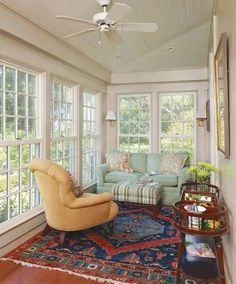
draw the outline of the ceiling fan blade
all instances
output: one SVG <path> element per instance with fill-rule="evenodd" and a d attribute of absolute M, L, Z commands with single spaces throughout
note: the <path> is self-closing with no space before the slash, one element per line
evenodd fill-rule
<path fill-rule="evenodd" d="M 124 41 L 122 37 L 114 31 L 111 31 L 103 33 L 110 41 L 116 45 L 118 45 L 122 43 Z"/>
<path fill-rule="evenodd" d="M 82 34 L 98 30 L 98 28 L 89 28 L 91 29 L 87 29 L 76 32 L 68 35 L 63 38 L 67 38 Z"/>
<path fill-rule="evenodd" d="M 92 25 L 96 25 L 97 24 L 93 22 L 88 20 L 76 18 L 68 16 L 61 15 L 58 15 L 54 17 L 58 19 L 63 19 L 67 20 L 80 22 L 85 23 Z"/>
<path fill-rule="evenodd" d="M 123 31 L 121 30 L 128 31 L 145 32 L 156 32 L 158 30 L 158 26 L 157 23 L 122 23 L 117 25 L 117 29 Z"/>
<path fill-rule="evenodd" d="M 106 15 L 106 19 L 108 19 L 116 22 L 123 17 L 128 13 L 130 12 L 131 8 L 131 7 L 125 4 L 119 3 L 114 3 L 107 16 Z"/>

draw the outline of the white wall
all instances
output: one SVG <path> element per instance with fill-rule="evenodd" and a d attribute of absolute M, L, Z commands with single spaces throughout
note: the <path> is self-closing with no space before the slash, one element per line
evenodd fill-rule
<path fill-rule="evenodd" d="M 107 110 L 114 110 L 117 114 L 117 106 L 118 100 L 117 96 L 120 94 L 145 93 L 151 94 L 151 112 L 152 110 L 151 119 L 152 126 L 151 135 L 151 152 L 159 152 L 159 108 L 158 104 L 159 100 L 159 93 L 164 92 L 187 91 L 195 91 L 197 95 L 196 105 L 197 109 L 204 107 L 208 96 L 208 72 L 206 68 L 202 69 L 194 69 L 174 70 L 146 73 L 116 73 L 111 76 L 112 79 L 111 83 L 108 87 L 107 104 Z M 210 159 L 209 150 L 209 140 L 210 136 L 205 127 L 196 127 L 197 145 L 197 160 L 206 161 Z M 107 123 L 107 152 L 117 148 L 117 126 L 112 128 Z"/>
<path fill-rule="evenodd" d="M 230 134 L 231 158 L 227 160 L 219 151 L 217 154 L 218 164 L 220 168 L 220 186 L 224 199 L 226 205 L 229 211 L 230 228 L 228 234 L 223 238 L 224 242 L 224 249 L 226 260 L 225 264 L 231 275 L 231 279 L 232 283 L 236 283 L 236 272 L 235 268 L 236 260 L 236 236 L 235 238 L 236 230 L 236 129 L 235 125 L 236 121 L 236 113 L 235 109 L 236 105 L 236 43 L 236 0 L 218 0 L 215 13 L 216 15 L 214 23 L 214 38 L 213 42 L 215 43 L 214 50 L 216 50 L 216 46 L 218 43 L 221 33 L 226 32 L 228 39 L 228 52 L 229 88 L 230 114 Z"/>
<path fill-rule="evenodd" d="M 101 111 L 100 118 L 102 131 L 105 131 L 105 123 L 103 117 L 105 113 L 106 103 L 106 99 L 107 83 L 110 79 L 110 75 L 109 71 L 105 69 L 82 54 L 67 46 L 61 41 L 44 32 L 28 22 L 23 18 L 16 15 L 10 11 L 3 9 L 0 4 L 0 24 L 1 28 L 0 33 L 0 59 L 9 63 L 16 64 L 22 67 L 28 68 L 37 72 L 41 75 L 43 83 L 42 92 L 44 97 L 43 102 L 43 112 L 45 115 L 45 109 L 49 107 L 50 77 L 54 76 L 63 80 L 67 80 L 77 86 L 78 103 L 80 100 L 80 89 L 85 86 L 95 90 L 100 94 L 101 102 L 100 107 Z M 14 223 L 14 227 L 5 231 L 0 231 L 0 256 L 17 246 L 41 230 L 42 230 L 45 220 L 44 212 L 39 214 L 29 220 L 22 223 Z M 102 154 L 105 150 L 104 148 L 105 142 L 101 147 Z M 49 130 L 49 119 L 45 122 Z M 76 106 L 79 118 L 79 104 Z M 46 151 L 43 152 L 44 157 L 48 157 Z M 46 138 L 50 137 L 44 133 Z"/>

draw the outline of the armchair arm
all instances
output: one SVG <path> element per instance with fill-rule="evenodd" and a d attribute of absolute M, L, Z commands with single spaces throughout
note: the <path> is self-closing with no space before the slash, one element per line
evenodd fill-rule
<path fill-rule="evenodd" d="M 95 168 L 95 172 L 97 181 L 97 186 L 102 186 L 104 185 L 105 175 L 107 172 L 108 174 L 108 165 L 104 163 L 105 164 L 101 164 L 99 165 Z"/>
<path fill-rule="evenodd" d="M 178 188 L 180 189 L 182 183 L 186 183 L 186 182 L 191 180 L 191 176 L 188 172 L 189 167 L 184 167 L 180 172 L 178 178 Z"/>
<path fill-rule="evenodd" d="M 108 202 L 112 200 L 112 194 L 108 192 L 103 193 L 99 194 L 85 193 L 80 197 L 74 200 L 71 204 L 67 204 L 66 206 L 72 209 L 82 208 L 96 205 Z"/>

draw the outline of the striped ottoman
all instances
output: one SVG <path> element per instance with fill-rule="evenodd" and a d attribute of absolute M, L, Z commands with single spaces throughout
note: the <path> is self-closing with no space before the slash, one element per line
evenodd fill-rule
<path fill-rule="evenodd" d="M 161 198 L 160 191 L 160 185 L 157 183 L 149 183 L 131 182 L 126 180 L 118 183 L 114 185 L 112 190 L 113 200 L 118 201 L 120 201 L 131 202 L 154 205 L 152 206 L 153 212 L 153 218 L 156 218 L 157 214 L 157 206 L 159 203 Z"/>

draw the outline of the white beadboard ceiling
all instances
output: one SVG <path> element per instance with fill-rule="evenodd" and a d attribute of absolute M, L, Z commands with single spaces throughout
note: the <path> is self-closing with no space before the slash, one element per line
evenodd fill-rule
<path fill-rule="evenodd" d="M 127 4 L 133 8 L 126 16 L 121 19 L 122 22 L 158 22 L 159 31 L 153 33 L 131 32 L 123 31 L 117 32 L 118 35 L 115 43 L 102 34 L 101 39 L 101 45 L 98 45 L 98 32 L 94 32 L 73 37 L 66 39 L 62 38 L 67 34 L 79 31 L 87 27 L 86 24 L 55 19 L 53 16 L 61 14 L 91 20 L 95 13 L 101 12 L 101 7 L 98 5 L 96 0 L 0 0 L 5 5 L 44 29 L 85 54 L 108 69 L 112 72 L 142 72 L 164 70 L 164 69 L 202 67 L 207 65 L 208 46 L 210 25 L 214 0 L 126 0 L 112 1 Z M 172 53 L 167 50 L 171 47 L 175 48 Z"/>

